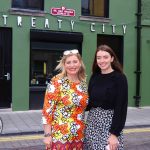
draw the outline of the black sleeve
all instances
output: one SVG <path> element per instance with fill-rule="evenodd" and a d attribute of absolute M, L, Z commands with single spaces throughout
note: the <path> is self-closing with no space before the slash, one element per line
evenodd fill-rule
<path fill-rule="evenodd" d="M 117 89 L 117 95 L 115 100 L 114 113 L 112 121 L 112 124 L 110 129 L 110 133 L 115 134 L 113 135 L 119 136 L 121 131 L 123 130 L 125 124 L 127 112 L 128 98 L 128 87 L 127 80 L 125 76 L 126 75 L 120 75 L 117 80 L 116 83 L 117 81 L 117 86 L 116 91 Z"/>
<path fill-rule="evenodd" d="M 93 80 L 94 76 L 95 75 L 92 75 L 89 81 L 88 87 L 88 91 L 89 99 L 88 104 L 86 110 L 87 111 L 89 111 L 91 108 L 91 103 L 90 92 L 92 87 L 92 83 L 94 79 Z"/>

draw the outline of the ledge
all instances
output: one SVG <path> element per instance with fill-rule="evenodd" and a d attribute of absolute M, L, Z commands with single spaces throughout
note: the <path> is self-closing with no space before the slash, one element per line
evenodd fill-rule
<path fill-rule="evenodd" d="M 30 91 L 32 92 L 41 91 L 45 91 L 46 90 L 46 86 L 30 86 Z"/>
<path fill-rule="evenodd" d="M 36 10 L 24 9 L 16 8 L 12 8 L 10 9 L 9 10 L 10 14 L 22 15 L 29 16 L 45 16 L 46 12 L 44 11 Z"/>
<path fill-rule="evenodd" d="M 85 21 L 91 21 L 104 23 L 108 23 L 112 20 L 109 18 L 98 17 L 90 16 L 80 16 L 80 20 Z"/>

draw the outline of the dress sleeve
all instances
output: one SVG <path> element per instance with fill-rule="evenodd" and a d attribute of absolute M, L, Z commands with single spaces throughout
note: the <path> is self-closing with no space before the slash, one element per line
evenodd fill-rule
<path fill-rule="evenodd" d="M 58 82 L 59 81 L 53 78 L 47 86 L 44 99 L 44 103 L 42 113 L 42 124 L 51 124 L 53 118 L 53 114 L 55 110 L 57 102 L 59 98 L 59 87 L 60 89 Z"/>
<path fill-rule="evenodd" d="M 127 112 L 128 98 L 128 87 L 127 80 L 125 76 L 126 75 L 122 75 L 117 78 L 117 85 L 116 89 L 117 95 L 115 100 L 114 113 L 112 121 L 112 124 L 110 129 L 110 133 L 115 134 L 113 135 L 119 136 L 121 131 L 123 130 L 125 124 Z"/>

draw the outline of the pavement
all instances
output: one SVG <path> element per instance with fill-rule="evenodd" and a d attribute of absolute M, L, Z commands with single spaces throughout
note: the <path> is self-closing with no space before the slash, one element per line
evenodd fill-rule
<path fill-rule="evenodd" d="M 37 110 L 21 111 L 13 111 L 10 109 L 0 109 L 0 117 L 2 118 L 3 124 L 3 129 L 1 135 L 3 136 L 7 135 L 20 134 L 29 134 L 43 133 L 43 130 L 41 122 L 41 110 Z M 145 127 L 150 127 L 150 116 L 149 118 L 150 111 L 150 107 L 144 107 L 138 108 L 132 107 L 128 107 L 127 118 L 125 126 L 125 128 Z M 86 117 L 87 115 L 88 111 L 87 113 L 86 111 Z"/>

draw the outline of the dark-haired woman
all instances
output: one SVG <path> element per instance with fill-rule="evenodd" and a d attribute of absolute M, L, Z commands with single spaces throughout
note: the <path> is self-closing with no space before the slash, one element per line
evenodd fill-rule
<path fill-rule="evenodd" d="M 123 73 L 121 65 L 118 60 L 113 50 L 109 46 L 105 45 L 102 45 L 97 48 L 93 64 L 93 71 L 92 75 L 90 79 L 88 90 L 89 94 L 89 104 L 87 109 L 89 110 L 87 120 L 87 124 L 85 132 L 85 136 L 84 147 L 85 150 L 123 150 L 123 133 L 122 131 L 124 127 L 126 119 L 128 99 L 128 88 L 126 76 Z"/>

